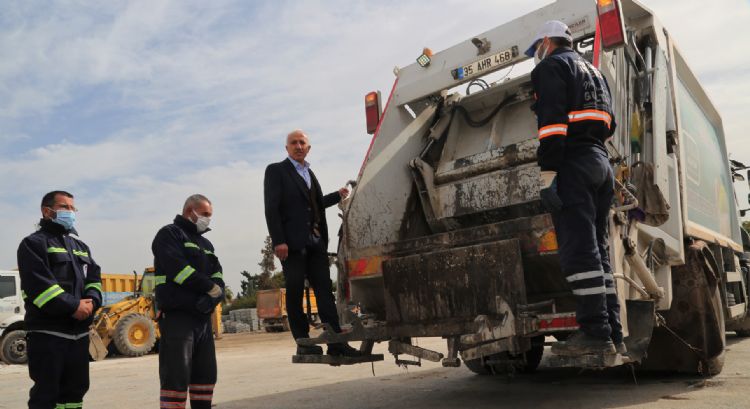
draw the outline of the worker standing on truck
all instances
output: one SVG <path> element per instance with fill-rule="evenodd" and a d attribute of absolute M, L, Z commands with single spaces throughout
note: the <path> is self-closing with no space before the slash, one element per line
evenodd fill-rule
<path fill-rule="evenodd" d="M 600 72 L 572 49 L 572 36 L 568 27 L 560 21 L 545 22 L 525 54 L 535 57 L 536 66 L 530 75 L 537 102 L 531 107 L 537 115 L 539 140 L 538 163 L 541 169 L 540 194 L 542 202 L 552 215 L 557 235 L 561 268 L 577 300 L 576 316 L 580 329 L 566 340 L 553 345 L 553 352 L 562 355 L 626 352 L 619 316 L 620 310 L 609 260 L 608 236 L 609 214 L 614 196 L 614 179 L 604 142 L 613 135 L 616 127 L 608 84 Z"/>
<path fill-rule="evenodd" d="M 311 148 L 308 137 L 302 130 L 295 130 L 288 134 L 286 142 L 287 158 L 280 162 L 268 165 L 265 172 L 264 187 L 265 217 L 276 255 L 281 262 L 286 284 L 286 306 L 292 335 L 296 339 L 309 337 L 309 324 L 302 305 L 304 282 L 307 278 L 314 290 L 321 321 L 330 325 L 334 331 L 341 332 L 334 298 L 332 294 L 328 254 L 328 233 L 325 209 L 338 203 L 348 195 L 348 190 L 344 188 L 324 196 L 318 181 L 305 159 Z M 359 357 L 359 351 L 344 343 L 328 344 L 328 355 Z M 297 355 L 322 355 L 322 348 L 318 346 L 307 346 L 297 345 Z"/>
<path fill-rule="evenodd" d="M 160 229 L 152 243 L 155 271 L 156 301 L 160 311 L 159 326 L 161 333 L 159 348 L 160 408 L 184 408 L 189 393 L 191 409 L 210 409 L 217 377 L 217 366 L 210 314 L 223 299 L 224 290 L 223 271 L 211 242 L 203 236 L 209 229 L 209 225 L 213 212 L 212 203 L 204 195 L 196 194 L 188 197 L 183 206 L 182 214 L 175 217 L 174 222 Z"/>
<path fill-rule="evenodd" d="M 72 236 L 78 234 L 74 227 L 76 212 L 73 195 L 64 191 L 52 191 L 43 196 L 41 204 L 42 217 L 37 231 L 23 239 L 18 249 L 17 259 L 26 314 L 24 320 L 27 333 L 28 363 L 29 374 L 34 383 L 31 389 L 28 403 L 29 409 L 82 408 L 84 395 L 89 390 L 89 328 L 95 312 L 102 304 L 100 268 L 92 259 L 89 247 L 82 241 Z"/>

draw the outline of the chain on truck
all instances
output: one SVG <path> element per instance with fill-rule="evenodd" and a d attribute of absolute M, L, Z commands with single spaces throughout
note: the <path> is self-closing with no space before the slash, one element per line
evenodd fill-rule
<path fill-rule="evenodd" d="M 740 225 L 733 183 L 743 165 L 728 160 L 721 118 L 669 34 L 651 11 L 635 0 L 560 0 L 435 54 L 426 48 L 414 64 L 393 71 L 397 77 L 382 113 L 379 91 L 365 97 L 368 129 L 374 136 L 350 199 L 343 207 L 342 239 L 339 246 L 338 302 L 342 319 L 350 329 L 339 334 L 326 329 L 319 336 L 297 341 L 301 344 L 360 341 L 363 357 L 294 356 L 293 363 L 349 364 L 382 360 L 384 355 L 372 354 L 374 343 L 386 342 L 398 365 L 418 364 L 424 359 L 455 368 L 462 363 L 476 373 L 534 370 L 541 360 L 546 340 L 563 339 L 577 329 L 574 297 L 560 270 L 552 218 L 540 205 L 536 121 L 531 109 L 530 60 L 522 53 L 543 21 L 563 20 L 573 32 L 574 49 L 602 71 L 610 83 L 618 128 L 607 146 L 616 178 L 616 197 L 610 212 L 610 254 L 620 305 L 628 355 L 548 356 L 551 367 L 606 368 L 635 362 L 644 369 L 713 374 L 722 371 L 726 330 L 750 337 L 748 310 L 748 236 Z M 412 340 L 419 337 L 443 337 L 447 342 L 447 354 L 418 347 Z M 515 69 L 517 75 L 492 82 L 492 76 Z"/>

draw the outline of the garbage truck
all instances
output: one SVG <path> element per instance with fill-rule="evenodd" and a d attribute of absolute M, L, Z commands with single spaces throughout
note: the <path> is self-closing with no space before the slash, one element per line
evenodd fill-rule
<path fill-rule="evenodd" d="M 712 375 L 722 371 L 727 331 L 750 336 L 748 309 L 748 235 L 741 227 L 733 180 L 740 168 L 731 168 L 720 114 L 684 58 L 672 36 L 653 12 L 636 0 L 560 0 L 436 53 L 425 47 L 411 65 L 393 70 L 397 79 L 382 111 L 379 91 L 364 97 L 368 132 L 374 134 L 350 198 L 342 207 L 343 222 L 338 252 L 338 307 L 345 330 L 338 334 L 329 328 L 299 344 L 361 341 L 362 357 L 293 356 L 293 362 L 339 365 L 383 360 L 383 354 L 372 354 L 374 343 L 386 342 L 397 363 L 407 365 L 430 359 L 450 368 L 464 365 L 479 374 L 535 370 L 554 339 L 563 340 L 578 328 L 573 295 L 560 270 L 556 235 L 551 216 L 540 203 L 537 125 L 531 106 L 534 100 L 530 77 L 532 62 L 523 53 L 544 21 L 561 20 L 571 29 L 574 50 L 596 66 L 609 81 L 618 128 L 607 144 L 617 192 L 609 214 L 609 248 L 628 354 L 547 356 L 545 364 L 553 367 L 606 368 L 629 364 L 644 370 L 661 370 Z M 446 353 L 421 348 L 413 340 L 419 337 L 440 337 L 446 340 Z"/>

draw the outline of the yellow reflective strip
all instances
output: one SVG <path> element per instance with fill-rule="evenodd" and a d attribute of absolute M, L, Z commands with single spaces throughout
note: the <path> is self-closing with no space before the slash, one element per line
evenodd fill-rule
<path fill-rule="evenodd" d="M 189 248 L 194 248 L 199 249 L 199 246 L 197 244 L 190 242 L 185 242 L 184 245 L 184 247 Z"/>
<path fill-rule="evenodd" d="M 84 251 L 74 250 L 73 249 L 73 254 L 76 255 L 84 257 L 89 257 L 89 253 Z"/>
<path fill-rule="evenodd" d="M 159 276 L 154 276 L 155 280 L 155 286 L 156 286 L 167 283 L 166 282 L 166 276 L 161 275 Z"/>
<path fill-rule="evenodd" d="M 209 255 L 213 255 L 214 253 L 212 251 L 204 249 L 205 250 L 203 250 L 205 254 Z"/>
<path fill-rule="evenodd" d="M 176 276 L 174 279 L 175 283 L 182 284 L 195 270 L 192 266 L 188 265 L 180 271 Z"/>
<path fill-rule="evenodd" d="M 22 299 L 25 300 L 28 298 L 27 293 L 26 295 L 25 291 L 22 290 L 21 293 Z"/>
<path fill-rule="evenodd" d="M 54 284 L 34 299 L 33 304 L 37 306 L 38 308 L 42 308 L 45 304 L 55 297 L 65 292 L 58 284 Z"/>
<path fill-rule="evenodd" d="M 47 253 L 67 253 L 67 251 L 65 248 L 57 247 L 50 247 L 48 248 L 47 249 Z"/>
<path fill-rule="evenodd" d="M 223 273 L 221 272 L 216 272 L 209 277 L 214 278 L 222 279 L 223 281 Z"/>
<path fill-rule="evenodd" d="M 98 290 L 101 294 L 102 290 L 102 288 L 101 283 L 89 283 L 84 287 L 84 291 L 90 288 L 94 288 Z"/>

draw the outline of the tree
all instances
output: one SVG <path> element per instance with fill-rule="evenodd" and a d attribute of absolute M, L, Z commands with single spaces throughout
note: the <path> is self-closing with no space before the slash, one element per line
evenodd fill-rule
<path fill-rule="evenodd" d="M 275 272 L 270 281 L 271 281 L 272 288 L 285 288 L 285 278 L 282 272 Z"/>
<path fill-rule="evenodd" d="M 272 276 L 276 269 L 275 262 L 275 253 L 270 235 L 265 238 L 263 250 L 261 250 L 262 258 L 258 264 L 261 268 L 261 275 L 267 272 L 269 277 Z"/>
<path fill-rule="evenodd" d="M 281 288 L 285 287 L 285 280 L 282 272 L 276 271 L 273 246 L 270 236 L 267 236 L 264 242 L 264 246 L 261 250 L 262 260 L 257 264 L 260 268 L 260 273 L 256 274 L 252 274 L 245 270 L 240 273 L 242 277 L 240 293 L 231 303 L 226 309 L 226 311 L 241 308 L 251 308 L 256 306 L 257 292 L 259 290 Z"/>
<path fill-rule="evenodd" d="M 254 294 L 258 287 L 257 276 L 252 276 L 249 272 L 245 270 L 240 273 L 243 278 L 241 282 L 241 289 L 239 297 L 242 297 Z"/>

